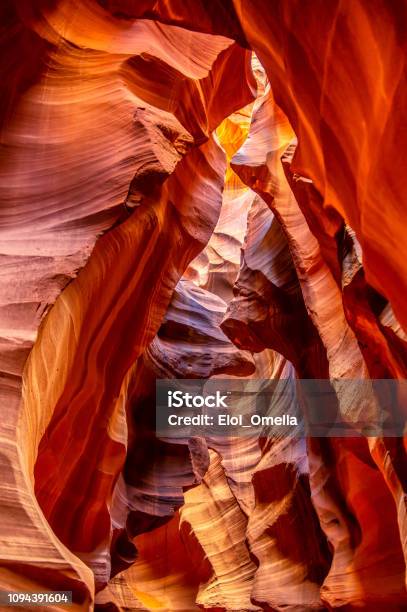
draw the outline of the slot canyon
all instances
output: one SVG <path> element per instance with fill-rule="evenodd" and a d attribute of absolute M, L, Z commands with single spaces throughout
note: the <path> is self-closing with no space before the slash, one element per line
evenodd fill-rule
<path fill-rule="evenodd" d="M 406 611 L 407 471 L 405 438 L 401 435 L 275 435 L 162 437 L 156 432 L 156 381 L 172 379 L 270 381 L 324 380 L 330 385 L 336 412 L 348 424 L 355 413 L 368 420 L 368 406 L 351 382 L 392 381 L 405 408 L 407 398 L 407 282 L 406 213 L 407 171 L 403 150 L 407 143 L 407 5 L 405 0 L 2 0 L 0 246 L 0 592 L 72 591 L 72 605 L 50 602 L 32 609 L 119 612 L 143 610 L 237 612 L 263 610 L 273 612 L 341 611 L 394 612 Z"/>

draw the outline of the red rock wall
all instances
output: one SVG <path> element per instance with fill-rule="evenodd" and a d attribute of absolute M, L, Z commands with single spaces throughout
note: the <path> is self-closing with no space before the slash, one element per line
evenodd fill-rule
<path fill-rule="evenodd" d="M 2 589 L 73 590 L 75 610 L 302 610 L 328 609 L 405 610 L 406 502 L 406 458 L 403 438 L 267 438 L 162 440 L 155 433 L 155 380 L 162 378 L 238 377 L 290 381 L 296 378 L 330 378 L 336 407 L 344 421 L 365 404 L 349 390 L 346 380 L 405 379 L 407 364 L 406 263 L 404 233 L 405 170 L 403 166 L 406 40 L 405 2 L 218 0 L 4 0 L 2 7 L 0 210 L 0 398 L 3 418 L 0 427 L 0 583 Z"/>

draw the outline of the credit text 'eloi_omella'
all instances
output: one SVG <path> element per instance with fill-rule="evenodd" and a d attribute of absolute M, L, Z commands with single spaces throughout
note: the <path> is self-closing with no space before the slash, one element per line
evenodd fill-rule
<path fill-rule="evenodd" d="M 218 413 L 213 415 L 208 414 L 184 415 L 183 416 L 172 414 L 168 416 L 168 425 L 173 426 L 187 426 L 191 425 L 202 426 L 236 426 L 240 427 L 277 426 L 298 426 L 297 417 L 292 415 L 284 414 L 273 416 L 262 416 L 258 414 L 245 415 L 241 414 L 236 414 Z M 223 395 L 218 391 L 213 395 L 205 395 L 186 393 L 179 391 L 168 391 L 168 408 L 200 408 L 204 407 L 215 408 L 228 408 L 227 397 L 230 393 Z"/>

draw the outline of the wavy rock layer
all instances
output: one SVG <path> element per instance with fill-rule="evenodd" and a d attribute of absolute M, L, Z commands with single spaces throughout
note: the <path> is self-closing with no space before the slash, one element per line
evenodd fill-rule
<path fill-rule="evenodd" d="M 405 142 L 405 11 L 400 2 L 333 2 L 128 0 L 5 0 L 0 10 L 3 19 L 0 110 L 3 153 L 0 160 L 0 397 L 3 417 L 0 426 L 0 586 L 6 590 L 72 590 L 75 610 L 273 610 L 295 612 L 326 609 L 402 611 L 407 605 L 405 578 L 407 543 L 405 446 L 403 438 L 312 438 L 256 436 L 241 438 L 160 439 L 155 432 L 155 384 L 157 379 L 237 377 L 290 384 L 297 378 L 328 378 L 334 393 L 331 408 L 347 423 L 357 411 L 368 419 L 371 403 L 349 389 L 348 379 L 405 379 L 407 368 L 406 258 L 403 251 L 405 174 L 400 152 Z"/>
<path fill-rule="evenodd" d="M 359 315 L 358 325 L 354 325 L 355 336 L 346 318 L 344 306 L 349 305 L 349 297 L 342 299 L 340 288 L 345 292 L 348 270 L 347 253 L 333 265 L 332 249 L 321 249 L 314 233 L 307 223 L 285 176 L 284 167 L 289 177 L 293 145 L 289 144 L 292 137 L 287 121 L 273 100 L 269 91 L 256 104 L 248 139 L 232 161 L 232 167 L 264 200 L 261 213 L 249 214 L 248 237 L 258 241 L 262 239 L 261 229 L 270 227 L 266 235 L 270 234 L 275 222 L 287 240 L 286 252 L 267 249 L 269 261 L 264 262 L 263 274 L 269 273 L 268 283 L 259 283 L 260 255 L 262 249 L 247 239 L 243 253 L 243 263 L 235 287 L 235 296 L 231 301 L 222 327 L 235 342 L 246 349 L 261 350 L 264 345 L 283 354 L 293 362 L 299 375 L 306 378 L 309 370 L 314 378 L 326 378 L 328 373 L 313 346 L 317 347 L 329 364 L 329 374 L 337 393 L 338 407 L 345 420 L 355 411 L 360 398 L 352 396 L 351 386 L 341 385 L 341 379 L 360 379 L 368 376 L 369 362 L 365 362 L 360 347 L 364 347 L 364 354 L 375 355 L 373 343 L 365 345 L 367 322 Z M 393 604 L 394 594 L 403 591 L 403 564 L 394 506 L 379 500 L 391 497 L 385 482 L 391 474 L 397 482 L 398 462 L 393 444 L 382 440 L 372 441 L 370 451 L 365 441 L 344 439 L 340 440 L 311 440 L 309 446 L 311 494 L 324 531 L 333 549 L 332 563 L 321 589 L 322 600 L 332 606 L 356 604 L 363 598 L 365 574 L 376 575 L 381 587 L 379 599 Z M 288 271 L 290 262 L 297 274 L 290 273 L 300 285 L 304 311 L 302 317 L 296 309 L 291 321 L 286 317 L 293 309 L 276 288 L 270 295 L 269 283 L 287 292 L 290 286 L 278 283 L 278 277 L 270 278 L 270 272 L 280 260 L 280 270 Z M 392 518 L 379 519 L 383 531 L 387 531 L 386 544 L 369 529 L 370 513 L 363 510 L 368 500 L 376 507 L 383 505 L 392 513 Z M 350 490 L 361 488 L 361 482 L 356 483 L 363 464 L 364 486 L 371 480 L 369 499 L 355 507 Z M 343 473 L 330 469 L 325 453 L 331 453 L 338 465 L 344 465 L 353 477 L 353 482 L 346 479 L 342 482 Z M 362 535 L 360 544 L 351 543 L 356 534 L 350 520 L 351 515 L 356 519 Z M 341 509 L 327 486 L 330 479 L 335 481 L 335 496 L 344 496 Z M 304 347 L 307 321 L 312 327 L 312 345 Z M 386 463 L 377 457 L 377 447 L 388 447 L 388 459 Z M 400 480 L 393 489 L 396 502 L 403 497 Z M 246 266 L 253 252 L 258 255 L 254 265 Z M 264 304 L 268 304 L 266 324 L 262 323 Z M 386 365 L 385 353 L 381 360 L 383 378 Z M 404 533 L 405 517 L 400 520 L 400 533 Z M 308 181 L 307 190 L 313 196 L 313 185 Z M 376 320 L 374 312 L 368 311 L 369 320 Z M 293 320 L 302 327 L 301 333 L 295 328 Z M 393 579 L 389 579 L 389 567 L 393 568 Z M 378 478 L 377 465 L 384 475 Z M 384 527 L 390 521 L 394 529 Z M 340 269 L 342 278 L 334 277 Z M 374 597 L 373 585 L 369 596 Z M 372 376 L 380 374 L 376 371 L 370 372 Z M 279 244 L 275 238 L 270 243 Z"/>
<path fill-rule="evenodd" d="M 57 7 L 26 4 L 6 11 L 11 39 L 5 42 L 25 48 L 33 65 L 15 70 L 5 84 L 10 104 L 4 103 L 3 140 L 8 150 L 2 166 L 4 207 L 1 220 L 2 284 L 2 397 L 9 408 L 4 425 L 4 459 L 12 468 L 12 481 L 4 481 L 3 498 L 30 517 L 23 540 L 33 551 L 27 555 L 23 545 L 13 541 L 20 519 L 11 512 L 4 538 L 5 563 L 29 562 L 25 575 L 41 576 L 55 557 L 55 572 L 72 573 L 87 586 L 90 599 L 93 592 L 92 573 L 61 546 L 55 534 L 106 579 L 110 526 L 108 507 L 111 490 L 125 458 L 126 435 L 120 390 L 125 373 L 155 335 L 174 287 L 189 261 L 200 251 L 209 238 L 219 215 L 225 167 L 224 154 L 209 134 L 223 118 L 252 99 L 255 82 L 249 69 L 250 55 L 225 38 L 189 33 L 181 29 L 140 20 L 130 30 L 124 20 L 113 20 L 95 3 L 65 3 Z M 42 328 L 27 366 L 23 408 L 19 417 L 20 376 L 43 315 L 79 270 L 79 276 L 61 295 Z M 223 85 L 230 63 L 241 67 L 242 75 L 227 103 Z M 158 92 L 151 81 L 153 66 L 169 75 Z M 33 466 L 37 454 L 35 473 L 36 496 L 54 532 L 48 532 L 32 491 Z M 86 364 L 88 351 L 102 355 L 89 370 Z M 156 281 L 152 280 L 150 265 L 156 253 L 160 256 L 155 265 Z M 71 578 L 59 576 L 61 587 L 71 588 Z M 23 453 L 16 454 L 15 430 L 18 418 L 17 438 Z M 14 64 L 4 62 L 5 78 Z M 191 207 L 191 195 L 196 188 L 195 208 Z M 176 167 L 170 183 L 161 186 Z M 148 274 L 151 298 L 145 291 Z M 98 235 L 111 229 L 108 233 L 95 244 Z M 18 284 L 11 281 L 21 269 Z M 60 510 L 70 508 L 71 519 Z M 187 67 L 182 64 L 189 47 Z M 99 378 L 103 370 L 106 384 Z"/>
<path fill-rule="evenodd" d="M 272 6 L 266 0 L 194 2 L 194 6 L 174 0 L 146 1 L 140 4 L 127 0 L 103 0 L 102 5 L 115 16 L 156 18 L 198 31 L 228 36 L 253 49 L 264 67 L 272 85 L 277 102 L 287 116 L 299 140 L 295 171 L 313 180 L 326 206 L 333 207 L 345 218 L 356 233 L 364 253 L 365 270 L 368 282 L 391 301 L 395 314 L 405 328 L 407 324 L 404 301 L 407 291 L 405 261 L 396 245 L 403 244 L 403 209 L 405 181 L 402 160 L 394 160 L 393 152 L 405 137 L 403 110 L 406 102 L 406 42 L 402 26 L 406 17 L 404 3 L 379 0 L 355 7 L 352 0 L 310 3 L 275 1 Z"/>

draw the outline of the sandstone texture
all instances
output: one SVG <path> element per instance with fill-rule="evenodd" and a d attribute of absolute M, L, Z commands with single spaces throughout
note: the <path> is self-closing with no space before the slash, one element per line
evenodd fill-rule
<path fill-rule="evenodd" d="M 406 77 L 407 9 L 403 0 L 22 0 L 4 0 L 1 6 L 0 191 L 0 591 L 73 591 L 72 610 L 121 612 L 142 610 L 235 612 L 256 611 L 303 612 L 317 610 L 400 612 L 407 609 L 407 459 L 402 427 L 396 436 L 356 431 L 356 419 L 368 422 L 378 413 L 374 382 L 380 382 L 407 414 L 407 325 L 406 174 L 405 166 L 407 87 Z M 355 435 L 270 435 L 269 430 L 246 436 L 193 435 L 173 439 L 156 434 L 156 381 L 163 380 L 237 380 L 292 389 L 303 379 L 323 380 L 331 391 L 321 410 L 333 415 Z M 66 611 L 66 606 L 48 602 L 41 609 Z M 279 409 L 289 411 L 292 401 L 287 394 Z"/>

